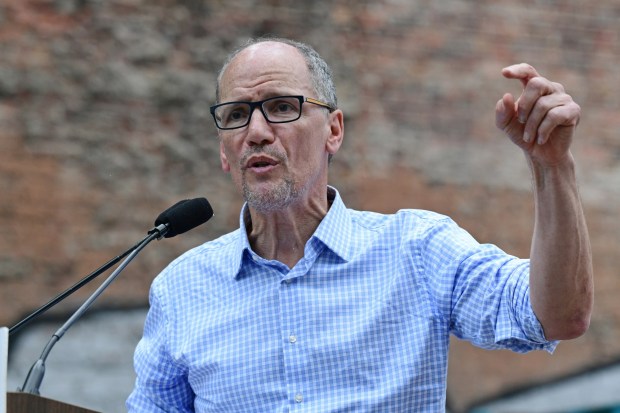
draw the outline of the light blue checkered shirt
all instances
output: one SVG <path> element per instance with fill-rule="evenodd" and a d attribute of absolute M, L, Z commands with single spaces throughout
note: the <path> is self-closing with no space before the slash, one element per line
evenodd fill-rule
<path fill-rule="evenodd" d="M 488 244 L 480 244 L 447 217 L 427 211 L 405 210 L 389 215 L 347 209 L 336 191 L 330 187 L 333 205 L 305 247 L 304 258 L 291 269 L 279 262 L 266 260 L 252 252 L 246 234 L 243 208 L 240 229 L 191 250 L 170 264 L 153 282 L 144 334 L 135 352 L 136 385 L 126 404 L 131 412 L 443 412 L 445 407 L 448 344 L 450 333 L 487 349 L 506 348 L 521 352 L 537 349 L 553 350 L 555 342 L 547 342 L 530 305 L 528 281 L 529 261 L 515 258 Z"/>

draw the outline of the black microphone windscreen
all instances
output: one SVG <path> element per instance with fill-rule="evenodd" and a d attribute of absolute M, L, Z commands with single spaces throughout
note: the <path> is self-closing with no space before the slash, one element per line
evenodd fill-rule
<path fill-rule="evenodd" d="M 194 198 L 196 199 L 183 200 L 178 202 L 160 214 L 155 221 L 155 226 L 163 224 L 167 225 L 168 229 L 164 236 L 166 238 L 170 238 L 188 231 L 208 221 L 213 215 L 213 211 L 208 201 L 204 198 Z"/>

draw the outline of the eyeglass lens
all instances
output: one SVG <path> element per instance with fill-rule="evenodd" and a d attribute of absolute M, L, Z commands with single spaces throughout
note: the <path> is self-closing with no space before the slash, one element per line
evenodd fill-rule
<path fill-rule="evenodd" d="M 294 120 L 300 117 L 301 105 L 300 100 L 296 97 L 276 97 L 266 100 L 262 104 L 262 111 L 268 121 L 276 123 L 286 122 Z M 232 128 L 244 126 L 248 123 L 253 110 L 252 104 L 240 102 L 232 102 L 220 106 L 215 109 L 215 116 L 219 126 L 223 128 Z"/>

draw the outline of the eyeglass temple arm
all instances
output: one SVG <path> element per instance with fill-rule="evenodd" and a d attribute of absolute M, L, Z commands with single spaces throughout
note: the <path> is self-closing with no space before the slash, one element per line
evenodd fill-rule
<path fill-rule="evenodd" d="M 305 100 L 306 102 L 314 104 L 328 108 L 330 111 L 334 111 L 336 109 L 331 106 L 330 105 L 320 101 L 312 98 L 306 97 Z"/>

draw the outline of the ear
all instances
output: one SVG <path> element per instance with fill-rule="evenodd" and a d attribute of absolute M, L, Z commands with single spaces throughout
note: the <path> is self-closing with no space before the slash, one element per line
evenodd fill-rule
<path fill-rule="evenodd" d="M 330 118 L 329 126 L 330 130 L 330 134 L 326 143 L 326 148 L 327 152 L 331 155 L 335 154 L 339 149 L 342 144 L 344 137 L 344 130 L 343 113 L 340 109 L 336 109 L 335 111 L 329 114 Z"/>
<path fill-rule="evenodd" d="M 230 166 L 228 161 L 224 150 L 224 146 L 222 141 L 220 138 L 220 153 L 221 167 L 224 172 L 230 172 Z"/>

